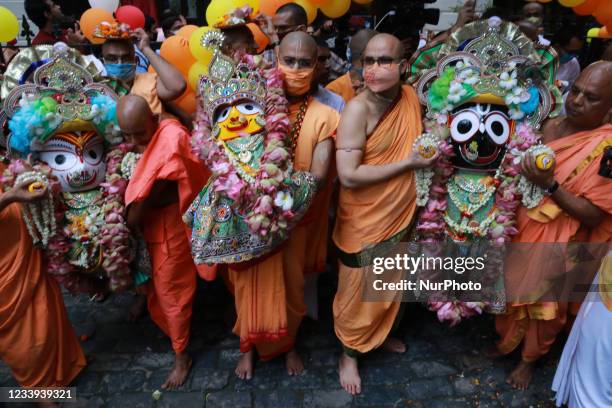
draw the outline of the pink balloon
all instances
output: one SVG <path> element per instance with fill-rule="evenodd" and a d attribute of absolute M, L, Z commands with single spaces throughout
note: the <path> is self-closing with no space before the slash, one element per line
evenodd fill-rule
<path fill-rule="evenodd" d="M 115 14 L 116 20 L 122 23 L 128 24 L 132 30 L 139 28 L 144 28 L 145 22 L 145 17 L 143 12 L 138 8 L 134 6 L 128 5 L 117 8 Z"/>

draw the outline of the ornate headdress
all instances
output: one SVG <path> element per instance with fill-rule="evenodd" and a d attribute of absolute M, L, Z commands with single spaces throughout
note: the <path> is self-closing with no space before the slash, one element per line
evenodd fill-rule
<path fill-rule="evenodd" d="M 211 29 L 202 39 L 202 45 L 215 51 L 209 67 L 209 75 L 201 78 L 199 85 L 200 93 L 207 111 L 212 120 L 215 111 L 219 106 L 231 104 L 241 99 L 249 99 L 265 107 L 266 81 L 258 70 L 254 70 L 247 64 L 242 62 L 237 64 L 230 58 L 222 54 L 220 50 L 224 37 L 220 31 Z"/>
<path fill-rule="evenodd" d="M 33 82 L 18 86 L 11 91 L 4 101 L 3 112 L 9 119 L 9 127 L 11 134 L 6 146 L 25 154 L 36 149 L 55 133 L 88 130 L 93 130 L 101 134 L 108 143 L 115 144 L 121 141 L 115 115 L 117 96 L 107 85 L 94 82 L 92 75 L 85 69 L 72 61 L 62 52 L 34 71 Z"/>
<path fill-rule="evenodd" d="M 413 58 L 410 68 L 410 82 L 415 82 L 415 87 L 422 103 L 427 106 L 429 114 L 446 113 L 468 101 L 508 106 L 512 119 L 525 121 L 537 127 L 548 117 L 558 114 L 562 106 L 560 93 L 554 85 L 554 73 L 556 69 L 556 55 L 553 49 L 536 48 L 528 38 L 522 34 L 518 26 L 493 18 L 486 21 L 477 21 L 452 34 L 445 42 L 421 51 Z"/>

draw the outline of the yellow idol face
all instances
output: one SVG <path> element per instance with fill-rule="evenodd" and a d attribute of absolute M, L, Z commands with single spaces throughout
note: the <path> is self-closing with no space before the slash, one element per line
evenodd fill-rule
<path fill-rule="evenodd" d="M 216 118 L 215 121 L 219 129 L 219 139 L 223 141 L 227 141 L 246 134 L 256 134 L 261 132 L 265 126 L 265 120 L 263 120 L 263 108 L 254 102 L 249 101 L 245 101 L 234 105 L 221 108 L 215 114 Z"/>

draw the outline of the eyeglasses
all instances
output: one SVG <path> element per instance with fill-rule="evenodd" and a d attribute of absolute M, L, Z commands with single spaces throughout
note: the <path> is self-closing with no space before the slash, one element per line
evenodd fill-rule
<path fill-rule="evenodd" d="M 373 64 L 377 64 L 382 67 L 388 67 L 395 63 L 399 62 L 401 60 L 391 57 L 384 56 L 382 57 L 377 58 L 371 57 L 366 57 L 362 58 L 362 63 L 365 67 L 369 67 L 375 65 Z"/>
<path fill-rule="evenodd" d="M 286 56 L 287 57 L 282 57 L 282 63 L 287 66 L 289 67 L 293 67 L 297 64 L 298 69 L 299 68 L 309 68 L 313 66 L 314 62 L 310 59 L 300 59 L 292 57 Z"/>

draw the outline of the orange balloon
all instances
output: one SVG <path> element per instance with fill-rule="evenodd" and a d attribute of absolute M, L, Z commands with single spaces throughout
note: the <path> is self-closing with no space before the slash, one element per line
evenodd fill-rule
<path fill-rule="evenodd" d="M 190 68 L 195 62 L 195 58 L 191 54 L 189 47 L 189 42 L 186 38 L 176 35 L 170 37 L 163 42 L 160 49 L 160 56 L 176 67 L 185 76 L 187 76 Z"/>
<path fill-rule="evenodd" d="M 599 0 L 585 0 L 585 2 L 577 6 L 573 7 L 573 11 L 577 14 L 583 16 L 588 16 L 592 14 L 597 6 L 599 2 Z"/>
<path fill-rule="evenodd" d="M 306 11 L 307 17 L 307 22 L 308 24 L 312 24 L 316 18 L 318 9 L 317 6 L 313 5 L 309 0 L 293 0 L 292 2 L 300 6 Z"/>
<path fill-rule="evenodd" d="M 255 41 L 259 47 L 257 51 L 259 53 L 263 52 L 269 43 L 269 39 L 261 30 L 255 23 L 248 23 L 247 26 L 252 33 Z"/>
<path fill-rule="evenodd" d="M 99 44 L 104 42 L 104 39 L 96 38 L 93 35 L 94 31 L 99 24 L 103 22 L 107 22 L 112 23 L 115 21 L 112 14 L 105 10 L 100 8 L 90 8 L 83 13 L 79 22 L 81 30 L 84 36 L 91 42 L 95 44 Z"/>
<path fill-rule="evenodd" d="M 181 28 L 177 31 L 175 35 L 180 36 L 189 40 L 192 34 L 198 27 L 199 26 L 193 25 L 186 25 Z"/>
<path fill-rule="evenodd" d="M 174 105 L 175 104 L 186 113 L 191 114 L 195 113 L 197 105 L 196 96 L 195 92 L 188 88 L 180 97 L 173 101 Z"/>
<path fill-rule="evenodd" d="M 364 5 L 372 3 L 373 0 L 352 0 L 356 3 L 362 5 Z"/>
<path fill-rule="evenodd" d="M 332 0 L 308 0 L 312 5 L 319 6 L 329 3 Z M 373 0 L 368 0 L 366 1 L 370 2 Z M 355 2 L 357 2 L 359 1 L 355 0 Z"/>
<path fill-rule="evenodd" d="M 597 5 L 593 14 L 597 21 L 603 25 L 612 25 L 612 2 L 608 1 L 600 1 Z"/>
<path fill-rule="evenodd" d="M 601 28 L 599 32 L 599 38 L 612 38 L 610 31 L 607 26 L 605 26 Z"/>
<path fill-rule="evenodd" d="M 330 18 L 338 18 L 342 16 L 349 11 L 351 4 L 351 0 L 333 0 L 335 1 L 328 3 L 330 4 L 325 5 L 320 8 L 324 15 Z"/>
<path fill-rule="evenodd" d="M 268 15 L 269 16 L 273 16 L 276 12 L 277 9 L 282 6 L 291 2 L 291 0 L 261 0 L 260 7 L 260 11 L 264 14 Z"/>

